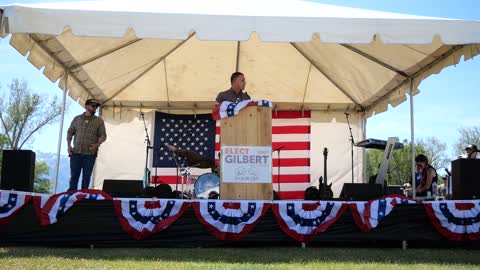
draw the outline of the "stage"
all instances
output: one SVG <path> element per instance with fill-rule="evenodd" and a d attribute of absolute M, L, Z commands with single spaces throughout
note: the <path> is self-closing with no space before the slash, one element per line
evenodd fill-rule
<path fill-rule="evenodd" d="M 84 190 L 75 192 L 50 195 L 8 191 L 1 191 L 0 216 L 0 240 L 4 246 L 124 247 L 216 247 L 223 246 L 246 247 L 273 246 L 301 246 L 303 242 L 308 246 L 349 245 L 370 246 L 374 244 L 386 243 L 400 248 L 405 240 L 409 247 L 479 247 L 479 201 L 445 201 L 420 203 L 400 196 L 390 196 L 366 202 L 316 201 L 231 201 L 209 200 L 133 199 L 113 199 L 100 191 Z M 451 228 L 441 226 L 443 222 L 441 216 L 435 223 L 435 215 L 437 211 L 446 213 L 446 218 L 465 224 L 463 229 L 458 225 Z M 458 210 L 448 212 L 453 207 Z"/>

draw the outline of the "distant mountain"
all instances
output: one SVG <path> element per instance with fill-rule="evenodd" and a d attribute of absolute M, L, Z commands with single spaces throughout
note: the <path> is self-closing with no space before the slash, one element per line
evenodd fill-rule
<path fill-rule="evenodd" d="M 58 178 L 57 189 L 57 193 L 65 191 L 68 189 L 70 174 L 70 168 L 69 157 L 65 155 L 60 155 L 59 173 Z M 55 153 L 36 152 L 36 162 L 42 161 L 46 162 L 49 169 L 49 176 L 53 188 L 53 185 L 55 174 L 56 163 L 57 157 Z"/>

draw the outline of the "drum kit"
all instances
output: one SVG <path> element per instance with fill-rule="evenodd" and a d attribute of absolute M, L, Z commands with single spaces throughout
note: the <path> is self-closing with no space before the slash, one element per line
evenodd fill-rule
<path fill-rule="evenodd" d="M 177 192 L 181 198 L 186 198 L 217 199 L 219 194 L 219 189 L 220 183 L 218 173 L 218 166 L 216 166 L 214 160 L 208 158 L 188 149 L 180 149 L 166 143 L 166 147 L 176 155 L 185 158 L 187 164 L 181 163 L 174 157 L 179 173 L 179 177 L 177 177 L 177 188 L 180 192 Z M 205 169 L 211 168 L 212 172 L 210 173 L 205 173 L 197 177 L 191 175 L 190 171 L 190 167 Z M 180 191 L 178 188 L 178 184 L 181 185 Z M 178 183 L 178 178 L 181 182 Z"/>

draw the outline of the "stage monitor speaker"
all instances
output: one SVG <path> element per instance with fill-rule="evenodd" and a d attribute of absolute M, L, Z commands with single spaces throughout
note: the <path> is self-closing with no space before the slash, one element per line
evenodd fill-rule
<path fill-rule="evenodd" d="M 385 186 L 385 195 L 404 195 L 404 187 L 401 185 L 387 185 L 389 186 Z"/>
<path fill-rule="evenodd" d="M 461 200 L 480 199 L 480 183 L 479 179 L 480 167 L 480 160 L 476 159 L 459 159 L 452 161 L 452 199 L 457 200 Z"/>
<path fill-rule="evenodd" d="M 103 191 L 109 194 L 113 197 L 134 198 L 142 197 L 143 191 L 143 180 L 131 180 L 109 179 L 105 179 L 103 183 L 102 191 Z"/>
<path fill-rule="evenodd" d="M 28 150 L 3 150 L 2 167 L 2 175 L 0 185 L 0 189 L 7 190 L 15 190 L 20 191 L 33 192 L 35 172 L 35 160 L 36 156 L 34 151 Z"/>
<path fill-rule="evenodd" d="M 385 194 L 383 188 L 381 184 L 357 183 L 344 183 L 340 196 L 340 200 L 341 199 L 348 201 L 366 201 L 377 198 L 381 197 Z"/>

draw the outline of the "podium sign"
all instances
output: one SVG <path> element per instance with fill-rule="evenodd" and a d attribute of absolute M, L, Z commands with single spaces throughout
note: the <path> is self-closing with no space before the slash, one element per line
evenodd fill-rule
<path fill-rule="evenodd" d="M 221 152 L 222 166 L 222 181 L 225 183 L 271 183 L 272 167 L 272 162 L 271 147 L 251 146 L 222 146 Z"/>

